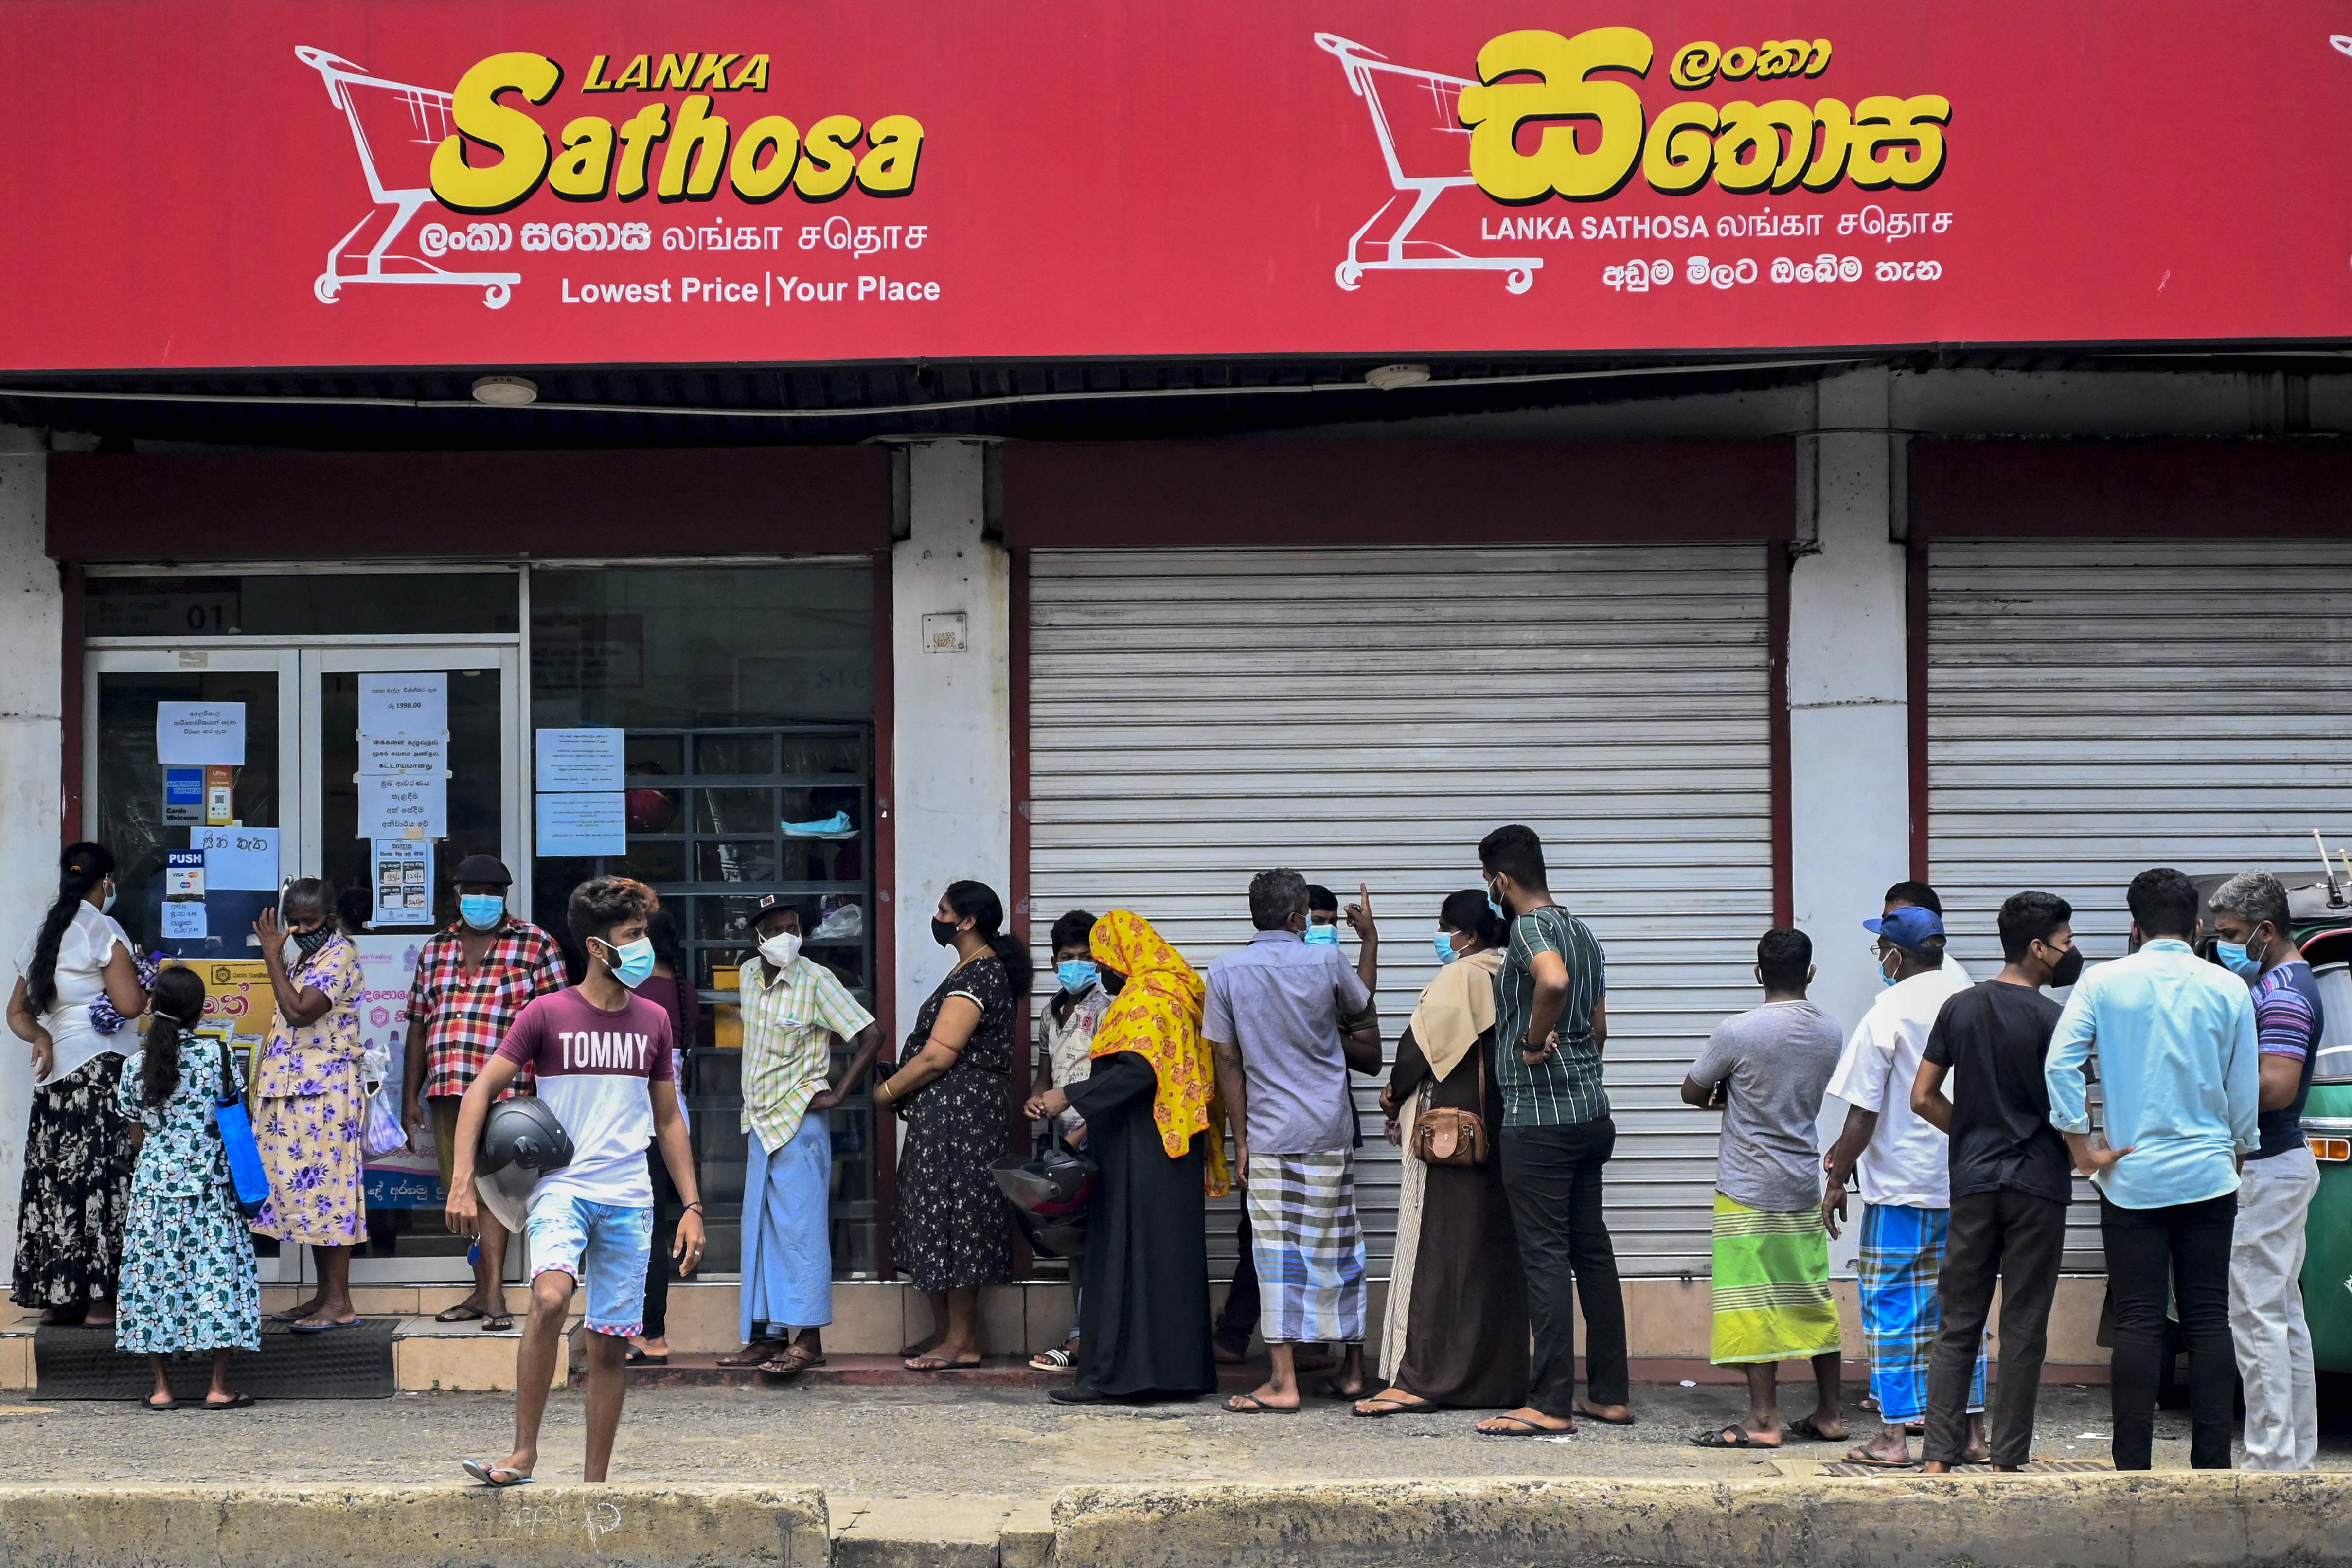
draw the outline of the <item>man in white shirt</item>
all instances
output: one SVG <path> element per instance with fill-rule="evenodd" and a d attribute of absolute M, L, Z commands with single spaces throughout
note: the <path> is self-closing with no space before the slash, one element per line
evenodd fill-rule
<path fill-rule="evenodd" d="M 1968 984 L 1945 959 L 1941 916 L 1925 906 L 1906 905 L 1863 923 L 1877 937 L 1875 951 L 1886 987 L 1848 1040 L 1827 1089 L 1850 1107 L 1843 1130 L 1822 1161 L 1827 1173 L 1822 1221 L 1833 1237 L 1846 1215 L 1846 1180 L 1856 1173 L 1864 1202 L 1859 1264 L 1860 1300 L 1882 1432 L 1847 1454 L 1850 1462 L 1892 1468 L 1911 1465 L 1907 1428 L 1925 1422 L 1929 1364 L 1940 1328 L 1938 1285 L 1950 1208 L 1948 1137 L 1911 1110 L 1910 1089 L 1937 1015 Z M 1970 1393 L 1968 1455 L 1973 1461 L 1989 1456 L 1983 1420 L 1983 1361 L 1980 1353 Z"/>

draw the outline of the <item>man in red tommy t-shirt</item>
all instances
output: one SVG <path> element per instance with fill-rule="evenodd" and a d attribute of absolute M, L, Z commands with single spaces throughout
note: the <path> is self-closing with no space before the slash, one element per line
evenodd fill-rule
<path fill-rule="evenodd" d="M 655 1202 L 644 1151 L 656 1141 L 685 1205 L 674 1247 L 680 1275 L 692 1274 L 704 1252 L 704 1224 L 688 1134 L 677 1100 L 670 1025 L 666 1010 L 633 994 L 655 966 L 646 921 L 658 901 L 649 888 L 627 878 L 599 878 L 580 885 L 570 898 L 566 922 L 589 956 L 589 972 L 580 985 L 537 997 L 524 1006 L 499 1048 L 467 1089 L 459 1114 L 446 1217 L 453 1232 L 473 1234 L 479 1226 L 474 1165 L 490 1106 L 524 1068 L 573 1143 L 572 1163 L 540 1177 L 524 1226 L 534 1271 L 530 1315 L 517 1357 L 515 1449 L 500 1462 L 463 1461 L 467 1473 L 494 1488 L 531 1481 L 540 1427 L 571 1300 L 584 1283 L 589 1373 L 583 1480 L 604 1481 L 623 1405 L 625 1346 L 640 1330 Z"/>

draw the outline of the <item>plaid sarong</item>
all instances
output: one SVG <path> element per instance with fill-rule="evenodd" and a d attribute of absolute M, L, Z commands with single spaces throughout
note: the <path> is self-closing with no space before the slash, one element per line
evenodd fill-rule
<path fill-rule="evenodd" d="M 1350 1152 L 1342 1150 L 1308 1155 L 1250 1154 L 1245 1205 L 1253 1233 L 1252 1251 L 1262 1299 L 1260 1333 L 1268 1343 L 1332 1342 L 1352 1344 L 1364 1340 L 1367 1311 L 1366 1258 L 1356 1208 Z"/>
<path fill-rule="evenodd" d="M 1858 1264 L 1859 1296 L 1871 1368 L 1871 1386 L 1885 1424 L 1924 1422 L 1927 1411 L 1929 1365 L 1941 1326 L 1938 1287 L 1949 1218 L 1949 1209 L 1865 1205 Z M 1984 1409 L 1985 1357 L 1980 1344 L 1969 1398 L 1969 1413 Z"/>
<path fill-rule="evenodd" d="M 1714 1199 L 1712 1271 L 1713 1293 L 1711 1363 L 1727 1365 L 1805 1360 L 1839 1351 L 1843 1342 L 1839 1311 L 1831 1294 L 1828 1242 L 1817 1204 L 1794 1212 L 1753 1209 L 1718 1193 Z"/>

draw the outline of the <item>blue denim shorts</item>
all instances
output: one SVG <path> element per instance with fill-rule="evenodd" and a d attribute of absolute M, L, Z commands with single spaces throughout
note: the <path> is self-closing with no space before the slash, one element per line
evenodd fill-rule
<path fill-rule="evenodd" d="M 564 1272 L 585 1288 L 584 1321 L 589 1331 L 625 1338 L 642 1332 L 645 1289 L 652 1244 L 654 1209 L 599 1204 L 555 1193 L 533 1204 L 526 1221 L 526 1237 L 534 1277 L 548 1271 Z"/>

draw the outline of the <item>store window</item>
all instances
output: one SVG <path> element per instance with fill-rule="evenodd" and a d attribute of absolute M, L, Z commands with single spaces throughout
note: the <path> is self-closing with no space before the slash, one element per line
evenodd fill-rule
<path fill-rule="evenodd" d="M 530 713 L 542 789 L 552 746 L 617 741 L 623 785 L 615 821 L 599 817 L 609 803 L 552 791 L 538 795 L 533 919 L 564 942 L 575 971 L 581 961 L 563 922 L 570 889 L 594 874 L 632 875 L 655 888 L 676 925 L 674 964 L 699 998 L 700 1024 L 686 1056 L 686 1093 L 709 1228 L 708 1270 L 737 1269 L 746 1146 L 740 1128 L 740 1021 L 733 1011 L 735 967 L 751 952 L 748 918 L 760 897 L 782 893 L 799 903 L 810 957 L 830 967 L 869 1010 L 875 1010 L 872 575 L 866 564 L 534 570 L 531 574 Z M 833 1250 L 836 1272 L 851 1277 L 878 1272 L 876 1142 L 872 1105 L 864 1087 L 833 1113 Z"/>

